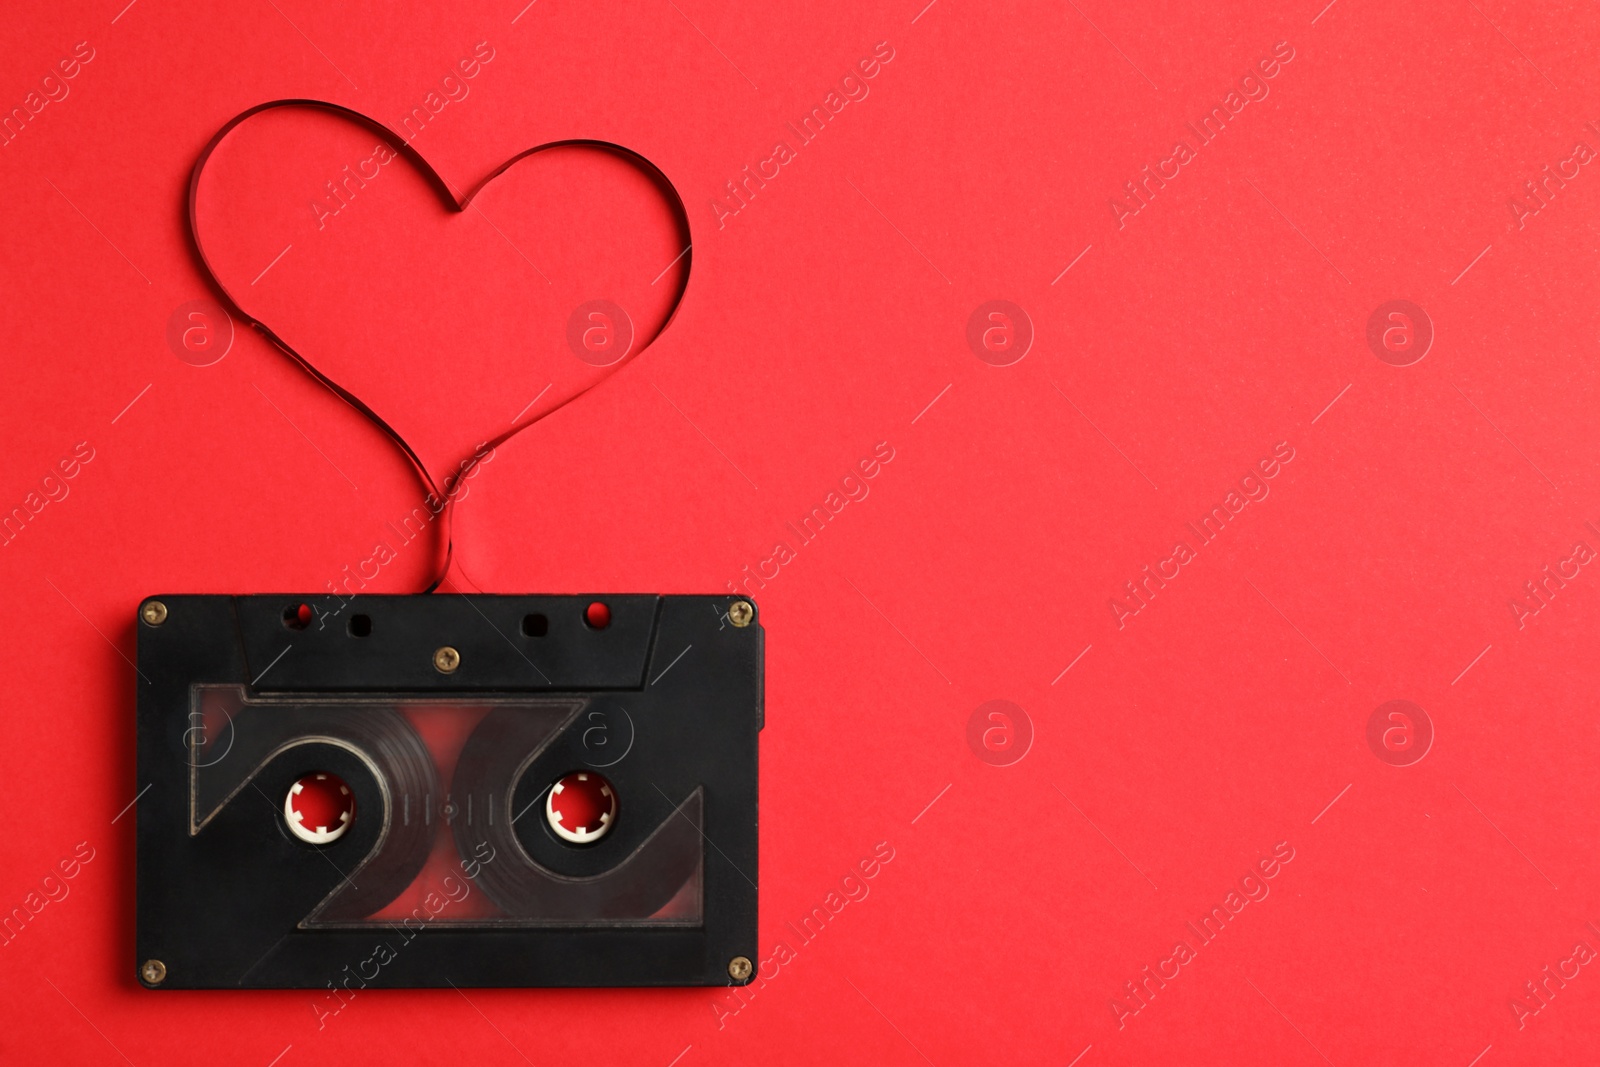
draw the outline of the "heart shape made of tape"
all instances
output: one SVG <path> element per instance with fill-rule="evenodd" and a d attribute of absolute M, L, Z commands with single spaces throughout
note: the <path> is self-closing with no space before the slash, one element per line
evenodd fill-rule
<path fill-rule="evenodd" d="M 408 459 L 443 522 L 443 559 L 434 587 L 446 576 L 453 556 L 449 516 L 457 488 L 476 462 L 513 435 L 592 389 L 648 347 L 667 326 L 686 292 L 690 265 L 688 217 L 681 198 L 663 172 L 643 156 L 621 145 L 586 138 L 551 141 L 513 154 L 470 188 L 458 191 L 413 145 L 421 129 L 398 131 L 354 110 L 324 101 L 293 99 L 263 103 L 233 118 L 217 132 L 195 163 L 188 191 L 188 218 L 195 251 L 227 308 L 382 431 Z"/>

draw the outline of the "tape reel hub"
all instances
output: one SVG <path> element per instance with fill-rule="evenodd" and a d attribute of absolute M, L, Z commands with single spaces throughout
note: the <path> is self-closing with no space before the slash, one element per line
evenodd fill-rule
<path fill-rule="evenodd" d="M 284 805 L 285 822 L 291 834 L 301 841 L 313 844 L 328 844 L 342 837 L 352 825 L 355 815 L 355 798 L 347 784 L 337 776 L 324 772 L 314 772 L 302 776 L 293 783 L 285 796 Z"/>
<path fill-rule="evenodd" d="M 577 844 L 591 844 L 605 836 L 614 824 L 618 806 L 615 790 L 605 778 L 592 772 L 571 772 L 558 779 L 552 786 L 546 797 L 546 817 L 550 827 L 562 840 Z"/>

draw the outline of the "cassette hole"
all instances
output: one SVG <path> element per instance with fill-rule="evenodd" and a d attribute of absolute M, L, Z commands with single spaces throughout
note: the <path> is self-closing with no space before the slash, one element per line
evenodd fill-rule
<path fill-rule="evenodd" d="M 302 776 L 292 784 L 285 797 L 283 810 L 286 824 L 292 835 L 302 841 L 314 844 L 328 844 L 342 837 L 353 823 L 355 814 L 355 798 L 348 785 L 337 776 L 324 772 L 314 772 Z"/>
<path fill-rule="evenodd" d="M 294 630 L 305 630 L 313 618 L 313 612 L 309 604 L 301 603 L 296 605 L 290 605 L 285 608 L 282 617 L 283 624 L 286 628 Z"/>
<path fill-rule="evenodd" d="M 351 617 L 348 623 L 347 629 L 350 636 L 360 638 L 370 636 L 372 629 L 372 621 L 369 615 L 363 614 L 356 614 Z"/>
<path fill-rule="evenodd" d="M 541 613 L 534 613 L 523 616 L 521 631 L 525 636 L 534 637 L 544 637 L 548 634 L 549 622 L 547 616 Z"/>
<path fill-rule="evenodd" d="M 576 844 L 592 844 L 606 835 L 614 824 L 618 808 L 616 792 L 608 780 L 592 772 L 570 772 L 554 782 L 546 796 L 546 818 L 551 829 L 564 841 Z"/>
<path fill-rule="evenodd" d="M 604 602 L 596 601 L 589 604 L 585 611 L 585 621 L 590 628 L 598 630 L 606 628 L 611 620 L 611 613 L 609 607 Z"/>

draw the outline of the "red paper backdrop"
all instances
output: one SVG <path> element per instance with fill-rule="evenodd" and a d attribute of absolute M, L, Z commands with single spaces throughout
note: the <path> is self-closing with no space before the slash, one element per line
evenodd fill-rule
<path fill-rule="evenodd" d="M 3 430 L 4 575 L 13 637 L 1 645 L 7 833 L 0 838 L 0 910 L 24 909 L 0 943 L 0 1060 L 21 1063 L 615 1063 L 1524 1064 L 1582 1063 L 1600 1034 L 1600 890 L 1595 555 L 1600 546 L 1597 98 L 1600 19 L 1580 4 L 1072 4 L 1005 10 L 953 1 L 789 7 L 669 0 L 603 9 L 557 0 L 420 7 L 288 0 L 239 5 L 114 0 L 7 10 L 0 42 Z M 366 563 L 419 498 L 404 461 L 372 429 L 239 323 L 220 361 L 221 324 L 184 226 L 188 171 L 215 130 L 246 107 L 283 97 L 325 98 L 400 128 L 449 185 L 465 191 L 524 148 L 574 136 L 624 143 L 659 165 L 687 204 L 691 257 L 659 192 L 642 172 L 583 149 L 530 157 L 453 215 L 401 158 L 331 201 L 326 186 L 373 157 L 373 135 L 324 116 L 275 112 L 238 131 L 208 172 L 201 226 L 225 285 L 408 433 L 440 475 L 483 440 L 603 377 L 602 385 L 496 450 L 460 504 L 457 581 L 493 591 L 754 591 L 768 635 L 767 725 L 762 744 L 761 980 L 744 990 L 367 992 L 321 1023 L 307 993 L 149 993 L 133 979 L 133 609 L 151 591 L 319 590 Z M 686 269 L 682 302 L 659 340 L 603 373 L 568 346 L 568 318 L 590 299 L 624 307 L 642 343 L 665 318 Z M 400 593 L 425 586 L 434 556 L 420 543 L 400 548 L 369 588 Z"/>

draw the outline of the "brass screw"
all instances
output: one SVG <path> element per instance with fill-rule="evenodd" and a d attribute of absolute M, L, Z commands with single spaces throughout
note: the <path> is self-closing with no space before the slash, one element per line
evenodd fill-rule
<path fill-rule="evenodd" d="M 736 627 L 742 628 L 748 626 L 754 617 L 754 608 L 747 600 L 737 600 L 728 609 L 728 620 Z"/>
<path fill-rule="evenodd" d="M 162 961 L 155 959 L 144 961 L 140 968 L 140 977 L 148 985 L 154 986 L 162 983 L 167 975 L 167 968 Z"/>
<path fill-rule="evenodd" d="M 151 626 L 160 626 L 168 616 L 168 610 L 164 603 L 158 600 L 150 600 L 143 605 L 141 612 L 141 617 L 145 623 Z"/>
<path fill-rule="evenodd" d="M 458 651 L 450 646 L 441 646 L 433 655 L 433 664 L 436 670 L 443 674 L 450 674 L 455 672 L 460 665 L 461 657 Z"/>
<path fill-rule="evenodd" d="M 736 981 L 742 982 L 748 980 L 754 972 L 753 962 L 746 956 L 736 956 L 728 963 L 728 974 Z"/>

